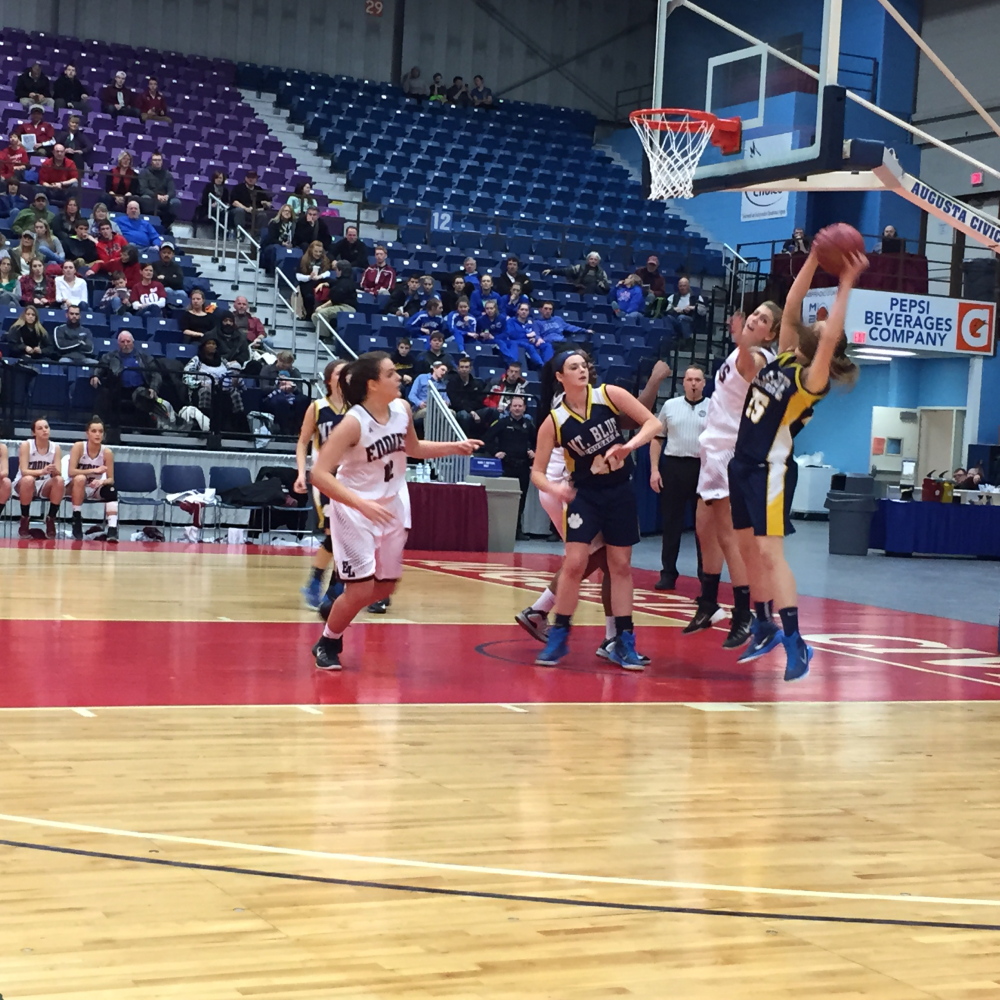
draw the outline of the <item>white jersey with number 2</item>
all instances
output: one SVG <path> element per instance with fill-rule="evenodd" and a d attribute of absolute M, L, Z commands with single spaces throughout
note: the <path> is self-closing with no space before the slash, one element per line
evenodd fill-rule
<path fill-rule="evenodd" d="M 361 497 L 374 500 L 388 500 L 406 491 L 406 441 L 410 418 L 408 406 L 403 400 L 393 400 L 389 406 L 389 419 L 382 425 L 361 405 L 352 406 L 344 418 L 354 418 L 360 423 L 360 437 L 357 445 L 349 449 L 342 459 L 337 472 L 338 480 Z"/>

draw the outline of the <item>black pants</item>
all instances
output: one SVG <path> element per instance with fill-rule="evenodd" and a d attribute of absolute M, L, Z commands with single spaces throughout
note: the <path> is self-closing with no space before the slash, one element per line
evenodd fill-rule
<path fill-rule="evenodd" d="M 697 486 L 700 468 L 700 459 L 666 456 L 661 459 L 660 469 L 662 480 L 661 496 L 663 529 L 661 558 L 663 575 L 674 579 L 678 574 L 676 564 L 688 506 L 697 504 Z"/>
<path fill-rule="evenodd" d="M 144 427 L 155 426 L 153 415 L 161 409 L 155 398 L 150 396 L 144 388 L 132 389 L 118 385 L 110 387 L 101 387 L 97 390 L 95 401 L 97 413 L 107 424 L 109 428 L 117 429 L 122 426 L 123 416 L 131 424 Z"/>
<path fill-rule="evenodd" d="M 517 521 L 517 532 L 522 534 L 522 522 L 528 487 L 530 482 L 531 462 L 527 460 L 512 460 L 504 459 L 501 464 L 505 476 L 518 479 L 521 493 L 519 503 Z"/>

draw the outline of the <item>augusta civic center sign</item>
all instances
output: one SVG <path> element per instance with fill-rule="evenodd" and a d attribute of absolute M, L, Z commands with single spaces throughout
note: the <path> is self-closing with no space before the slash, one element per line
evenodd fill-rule
<path fill-rule="evenodd" d="M 900 348 L 921 352 L 936 352 L 994 356 L 996 349 L 996 306 L 992 303 L 933 296 L 855 289 L 850 294 L 845 325 L 848 341 L 856 346 Z M 836 296 L 836 288 L 812 289 L 806 296 L 803 307 L 803 318 L 808 323 L 825 318 Z"/>

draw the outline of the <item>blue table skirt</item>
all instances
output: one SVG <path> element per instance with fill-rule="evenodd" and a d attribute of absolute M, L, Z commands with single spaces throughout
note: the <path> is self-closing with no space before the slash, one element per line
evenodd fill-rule
<path fill-rule="evenodd" d="M 882 500 L 873 518 L 869 546 L 891 553 L 911 553 L 1000 558 L 1000 507 Z"/>

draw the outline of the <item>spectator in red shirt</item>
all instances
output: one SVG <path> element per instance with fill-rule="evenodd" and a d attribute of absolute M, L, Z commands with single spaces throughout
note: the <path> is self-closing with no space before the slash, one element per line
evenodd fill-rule
<path fill-rule="evenodd" d="M 124 71 L 118 71 L 115 75 L 113 81 L 103 88 L 99 94 L 103 112 L 112 116 L 139 117 L 140 113 L 135 105 L 135 98 L 130 89 L 125 86 L 126 75 Z"/>
<path fill-rule="evenodd" d="M 105 188 L 108 194 L 113 198 L 115 206 L 118 211 L 124 211 L 130 196 L 138 197 L 139 193 L 138 175 L 134 169 L 132 157 L 129 151 L 124 150 L 119 153 L 117 165 L 110 172 L 107 177 Z"/>
<path fill-rule="evenodd" d="M 122 263 L 121 254 L 127 243 L 123 236 L 113 232 L 110 220 L 106 220 L 100 223 L 96 246 L 98 259 L 91 268 L 92 273 L 121 271 L 123 267 Z"/>
<path fill-rule="evenodd" d="M 362 275 L 361 290 L 377 297 L 390 295 L 395 286 L 396 276 L 394 269 L 387 265 L 387 249 L 381 245 L 377 245 L 374 250 L 375 264 L 367 268 Z"/>
<path fill-rule="evenodd" d="M 56 301 L 54 277 L 45 274 L 45 265 L 40 257 L 35 257 L 31 262 L 29 273 L 20 279 L 21 304 L 25 306 L 33 305 L 39 308 L 51 308 L 55 306 Z"/>
<path fill-rule="evenodd" d="M 11 135 L 9 145 L 0 152 L 0 180 L 7 181 L 13 180 L 23 181 L 24 172 L 29 165 L 29 156 L 21 141 L 19 133 L 15 130 Z"/>
<path fill-rule="evenodd" d="M 132 309 L 135 313 L 147 316 L 160 316 L 166 303 L 166 292 L 164 286 L 159 282 L 153 279 L 154 267 L 152 263 L 147 262 L 141 266 L 141 281 L 130 289 L 130 296 Z"/>
<path fill-rule="evenodd" d="M 167 113 L 167 107 L 164 96 L 158 90 L 158 82 L 155 77 L 149 77 L 147 85 L 147 91 L 138 97 L 136 104 L 142 121 L 161 121 L 172 125 L 172 120 Z"/>
<path fill-rule="evenodd" d="M 34 136 L 34 148 L 31 152 L 41 156 L 47 156 L 55 142 L 55 133 L 51 124 L 43 120 L 45 110 L 42 104 L 36 103 L 30 106 L 30 122 L 19 124 L 14 130 L 21 138 L 23 143 L 25 135 L 30 134 Z"/>
<path fill-rule="evenodd" d="M 69 194 L 75 192 L 79 185 L 79 174 L 76 164 L 71 160 L 67 158 L 65 147 L 58 143 L 54 146 L 51 158 L 44 160 L 39 169 L 39 185 L 45 188 L 51 202 L 60 203 L 64 201 Z"/>

